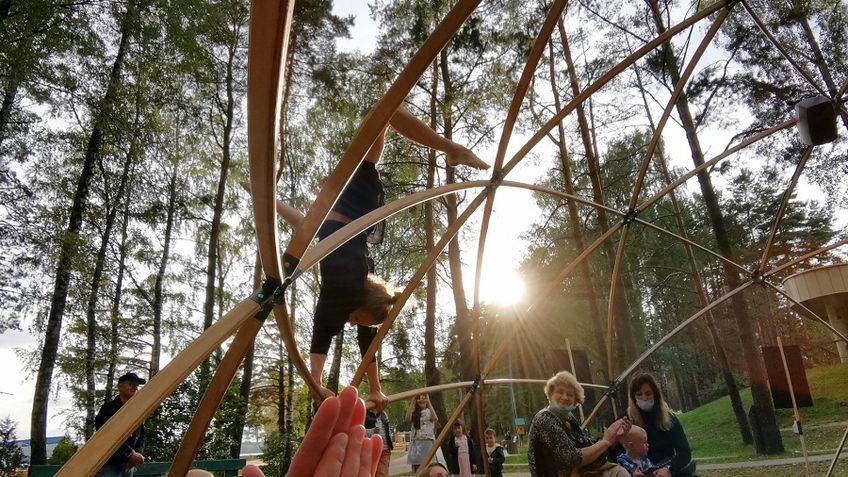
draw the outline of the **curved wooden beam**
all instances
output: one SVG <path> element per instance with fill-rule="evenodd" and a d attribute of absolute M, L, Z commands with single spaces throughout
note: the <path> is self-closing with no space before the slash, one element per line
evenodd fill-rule
<path fill-rule="evenodd" d="M 848 236 L 838 241 L 814 251 L 808 253 L 802 256 L 792 260 L 764 273 L 763 276 L 766 277 L 776 274 L 801 262 L 825 252 L 842 246 L 848 244 Z"/>
<path fill-rule="evenodd" d="M 287 50 L 295 0 L 253 0 L 251 4 L 251 19 L 249 39 L 247 108 L 248 124 L 248 150 L 252 199 L 259 252 L 265 275 L 278 285 L 282 285 L 282 273 L 278 248 L 279 241 L 276 218 L 276 187 L 275 160 L 278 144 L 277 136 L 280 108 L 280 96 L 285 67 L 282 57 Z M 273 308 L 276 323 L 291 359 L 314 396 L 320 396 L 320 386 L 312 377 L 298 350 L 295 338 L 284 305 L 278 305 Z"/>
<path fill-rule="evenodd" d="M 556 0 L 551 6 L 540 31 L 536 38 L 529 54 L 509 107 L 497 150 L 492 179 L 494 183 L 493 189 L 497 189 L 497 182 L 515 124 L 525 97 L 533 78 L 547 43 L 557 23 L 568 3 L 568 0 Z M 484 251 L 496 190 L 493 190 L 487 199 L 485 206 L 478 244 L 477 262 L 475 275 L 474 306 L 476 310 L 479 306 L 479 287 L 481 276 Z"/>
<path fill-rule="evenodd" d="M 275 158 L 278 146 L 277 135 L 280 107 L 280 95 L 285 66 L 281 59 L 286 52 L 293 15 L 294 0 L 253 0 L 251 3 L 248 56 L 247 123 L 249 167 L 254 218 L 261 261 L 266 276 L 278 281 L 282 278 L 279 258 L 275 206 Z"/>
<path fill-rule="evenodd" d="M 644 210 L 672 191 L 700 172 L 714 165 L 725 158 L 777 132 L 795 125 L 797 121 L 796 119 L 791 119 L 772 127 L 753 136 L 739 144 L 727 150 L 686 173 L 638 206 L 638 210 Z"/>
<path fill-rule="evenodd" d="M 831 96 L 821 88 L 807 71 L 797 62 L 790 56 L 784 46 L 771 33 L 765 24 L 749 5 L 747 1 L 743 0 L 740 2 L 745 9 L 753 19 L 758 28 L 768 40 L 803 78 L 815 89 L 821 94 L 825 96 Z"/>
<path fill-rule="evenodd" d="M 825 326 L 830 331 L 840 339 L 841 339 L 848 344 L 848 337 L 831 325 L 829 321 L 823 318 L 805 305 L 790 296 L 780 287 L 766 281 L 763 281 L 764 285 L 774 289 L 777 293 L 804 310 L 809 316 L 799 313 L 800 316 L 808 318 L 812 317 L 812 318 Z"/>
<path fill-rule="evenodd" d="M 327 179 L 318 196 L 312 204 L 301 225 L 294 234 L 287 248 L 283 258 L 284 271 L 288 277 L 296 271 L 299 261 L 343 189 L 362 160 L 366 153 L 415 84 L 436 56 L 458 30 L 480 2 L 480 0 L 463 0 L 458 2 L 438 25 L 402 71 L 383 97 L 374 106 L 362 122 L 337 166 Z"/>
<path fill-rule="evenodd" d="M 700 310 L 692 316 L 680 324 L 646 351 L 629 366 L 624 371 L 619 374 L 615 381 L 617 383 L 627 376 L 651 355 L 661 346 L 683 329 L 700 317 L 705 315 L 717 306 L 725 301 L 753 284 L 753 281 L 749 280 L 738 287 L 719 298 Z M 591 413 L 586 418 L 582 424 L 584 428 L 587 423 L 591 421 L 603 405 L 609 398 L 609 394 L 605 394 L 596 404 Z"/>
<path fill-rule="evenodd" d="M 575 108 L 611 80 L 638 60 L 665 42 L 690 26 L 720 10 L 726 6 L 726 0 L 719 0 L 670 28 L 628 56 L 593 83 L 584 89 L 559 111 L 544 125 L 515 153 L 510 161 L 504 166 L 505 174 L 510 171 L 561 121 Z"/>
<path fill-rule="evenodd" d="M 551 6 L 545 20 L 534 42 L 513 96 L 502 131 L 492 175 L 493 185 L 487 196 L 480 228 L 476 262 L 472 314 L 473 330 L 477 330 L 480 314 L 480 288 L 486 242 L 501 169 L 508 145 L 521 107 L 547 43 L 563 11 L 568 4 L 568 0 L 555 0 Z M 475 409 L 477 414 L 478 436 L 484 436 L 482 394 L 478 393 L 475 397 Z M 475 358 L 475 374 L 480 375 L 479 339 L 472 333 L 473 354 Z M 482 445 L 477 451 L 482 453 L 485 474 L 489 475 L 489 464 Z"/>
<path fill-rule="evenodd" d="M 708 46 L 729 14 L 729 10 L 724 8 L 713 22 L 681 75 L 657 124 L 641 164 L 628 208 L 635 209 L 649 166 L 661 138 L 662 133 L 670 117 L 685 86 Z"/>
<path fill-rule="evenodd" d="M 784 194 L 778 211 L 769 234 L 758 269 L 761 274 L 764 271 L 767 264 L 778 228 L 784 216 L 786 209 L 808 159 L 811 155 L 814 148 L 813 146 L 807 146 L 799 162 L 796 166 L 795 170 L 788 186 Z"/>
<path fill-rule="evenodd" d="M 471 387 L 474 383 L 473 381 L 461 381 L 463 382 L 449 383 L 431 386 L 405 391 L 388 396 L 390 402 L 398 402 L 410 399 L 420 394 L 433 394 L 458 389 Z M 486 387 L 503 386 L 514 384 L 546 384 L 547 380 L 543 379 L 523 379 L 497 378 L 495 379 L 486 379 L 480 382 L 480 386 Z M 580 383 L 581 387 L 604 390 L 609 386 L 586 383 Z"/>
<path fill-rule="evenodd" d="M 661 139 L 663 130 L 669 119 L 685 86 L 708 46 L 729 14 L 729 10 L 724 8 L 713 22 L 680 77 L 656 126 L 640 166 L 628 206 L 630 210 L 635 211 L 641 191 L 649 166 Z M 615 359 L 613 348 L 615 307 L 623 257 L 629 230 L 629 226 L 622 231 L 619 241 L 613 267 L 608 301 L 607 340 L 607 353 L 608 377 L 611 381 L 614 377 Z"/>
<path fill-rule="evenodd" d="M 298 265 L 298 269 L 301 273 L 306 271 L 331 253 L 337 248 L 374 225 L 402 211 L 429 200 L 470 188 L 483 188 L 489 186 L 489 180 L 479 180 L 450 184 L 417 192 L 394 201 L 366 214 L 359 218 L 352 221 L 318 243 L 307 251 Z"/>
<path fill-rule="evenodd" d="M 251 299 L 245 299 L 193 341 L 133 396 L 131 405 L 124 406 L 97 431 L 86 443 L 57 473 L 56 477 L 70 477 L 91 476 L 99 469 L 126 439 L 196 367 L 214 351 L 225 340 L 254 316 L 260 309 L 260 304 Z"/>
<path fill-rule="evenodd" d="M 240 328 L 217 369 L 202 398 L 185 434 L 168 472 L 170 476 L 185 476 L 196 456 L 197 451 L 203 440 L 210 423 L 245 356 L 252 345 L 258 332 L 264 324 L 264 320 L 255 319 L 246 321 L 244 325 Z"/>

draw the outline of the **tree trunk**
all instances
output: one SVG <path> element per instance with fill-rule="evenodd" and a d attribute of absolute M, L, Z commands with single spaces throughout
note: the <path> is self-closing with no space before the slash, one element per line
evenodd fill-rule
<path fill-rule="evenodd" d="M 118 188 L 114 197 L 106 197 L 106 202 L 112 205 L 108 212 L 99 249 L 95 261 L 95 265 L 91 280 L 91 287 L 86 308 L 86 343 L 85 372 L 86 380 L 84 437 L 87 441 L 94 432 L 95 402 L 96 387 L 95 376 L 95 360 L 97 353 L 96 347 L 97 325 L 96 314 L 101 282 L 105 265 L 108 248 L 111 239 L 119 204 L 123 199 L 130 172 L 137 150 L 138 111 L 136 111 L 136 120 L 132 139 L 129 151 L 126 157 Z"/>
<path fill-rule="evenodd" d="M 1 147 L 6 136 L 6 132 L 11 116 L 11 112 L 20 86 L 16 74 L 11 74 L 7 79 L 3 94 L 2 104 L 0 104 L 0 145 Z"/>
<path fill-rule="evenodd" d="M 293 446 L 294 436 L 294 423 L 293 410 L 295 383 L 294 381 L 295 371 L 293 363 L 290 357 L 286 356 L 286 370 L 287 382 L 285 388 L 285 393 L 280 393 L 285 396 L 282 414 L 283 432 L 285 436 L 285 443 L 284 458 L 281 467 L 281 473 L 280 477 L 284 477 L 291 463 L 294 452 Z M 290 318 L 293 324 L 296 322 L 297 300 L 297 286 L 298 282 L 294 281 L 290 286 Z"/>
<path fill-rule="evenodd" d="M 168 199 L 166 217 L 166 227 L 163 239 L 163 249 L 154 284 L 154 291 L 151 304 L 153 313 L 152 333 L 153 343 L 151 349 L 151 359 L 149 371 L 150 378 L 154 376 L 160 369 L 162 333 L 162 317 L 164 301 L 164 284 L 167 267 L 170 257 L 170 248 L 177 211 L 178 179 L 178 168 L 176 164 L 172 164 L 172 169 L 168 189 Z"/>
<path fill-rule="evenodd" d="M 114 294 L 111 308 L 110 321 L 108 368 L 106 379 L 105 396 L 106 400 L 110 399 L 113 394 L 113 389 L 118 357 L 119 325 L 119 320 L 123 287 L 123 280 L 126 267 L 129 216 L 130 193 L 128 193 L 124 205 L 122 212 L 122 223 L 121 240 L 119 251 L 118 267 Z"/>
<path fill-rule="evenodd" d="M 589 306 L 590 316 L 596 348 L 601 359 L 602 365 L 605 370 L 607 359 L 603 352 L 605 348 L 605 332 L 594 283 L 588 262 L 584 261 L 580 268 L 580 272 L 586 292 L 586 299 Z M 559 141 L 559 155 L 563 178 L 563 188 L 567 194 L 576 195 L 571 170 L 571 161 L 567 149 L 565 140 L 566 136 L 562 122 L 557 125 Z M 568 199 L 567 203 L 569 222 L 573 235 L 575 250 L 579 252 L 585 249 L 585 241 L 583 235 L 583 227 L 578 214 L 576 202 Z M 561 108 L 561 103 L 556 80 L 556 74 L 554 58 L 553 42 L 549 40 L 549 68 L 551 87 L 553 93 L 555 108 L 558 112 Z M 567 42 L 563 40 L 563 45 L 567 47 Z"/>
<path fill-rule="evenodd" d="M 774 409 L 760 356 L 757 350 L 758 340 L 753 330 L 744 298 L 737 294 L 731 298 L 731 305 L 739 331 L 739 337 L 751 384 L 753 404 L 749 414 L 749 423 L 752 427 L 757 452 L 761 454 L 770 454 L 783 452 L 784 448 L 775 417 Z M 727 259 L 734 260 L 734 254 L 726 230 L 723 217 L 714 188 L 707 172 L 701 171 L 697 176 L 719 250 Z M 676 107 L 688 140 L 693 161 L 696 167 L 705 163 L 686 94 L 682 93 L 679 97 Z M 679 73 L 676 67 L 677 62 L 669 42 L 663 44 L 663 55 L 666 62 L 666 70 L 675 85 L 679 80 Z M 742 283 L 736 271 L 728 263 L 722 262 L 726 286 L 731 290 L 735 289 Z M 666 30 L 656 0 L 648 0 L 658 31 L 662 33 Z"/>
<path fill-rule="evenodd" d="M 82 223 L 89 196 L 89 188 L 93 175 L 95 163 L 99 155 L 103 138 L 103 127 L 109 121 L 121 78 L 123 65 L 129 48 L 129 42 L 136 24 L 137 9 L 134 1 L 130 1 L 121 23 L 121 35 L 115 59 L 112 66 L 106 91 L 94 116 L 92 130 L 89 137 L 69 216 L 69 224 L 62 237 L 59 258 L 57 262 L 55 283 L 45 328 L 45 333 L 39 368 L 37 372 L 31 417 L 31 446 L 32 452 L 30 461 L 32 465 L 41 465 L 46 463 L 46 422 L 53 372 L 57 356 L 63 315 L 66 304 L 71 275 Z"/>
<path fill-rule="evenodd" d="M 231 153 L 232 131 L 234 116 L 234 82 L 233 71 L 238 42 L 237 35 L 230 46 L 229 44 L 225 79 L 226 97 L 224 102 L 216 101 L 220 106 L 219 112 L 223 118 L 224 122 L 221 141 L 221 159 L 219 177 L 214 202 L 207 253 L 205 298 L 204 305 L 204 330 L 212 326 L 214 316 L 215 286 L 218 258 L 218 253 L 221 230 L 221 221 L 225 196 L 227 179 L 231 160 Z M 210 364 L 208 359 L 201 364 L 201 388 L 206 388 L 210 375 Z"/>
<path fill-rule="evenodd" d="M 426 386 L 433 386 L 441 384 L 441 374 L 437 366 L 435 345 L 437 293 L 438 287 L 436 267 L 431 265 L 426 274 L 426 290 L 424 336 L 424 373 Z M 436 225 L 434 201 L 425 201 L 424 208 L 425 250 L 429 252 L 435 247 L 435 231 Z M 439 77 L 438 58 L 434 63 L 432 69 L 432 75 L 430 105 L 430 127 L 435 131 L 437 127 L 437 93 Z M 436 151 L 429 148 L 426 181 L 426 188 L 431 189 L 435 186 L 436 166 Z M 436 393 L 430 396 L 430 400 L 441 422 L 445 422 L 447 417 L 442 393 Z"/>
<path fill-rule="evenodd" d="M 586 158 L 588 171 L 593 195 L 593 201 L 598 204 L 606 205 L 602 182 L 600 176 L 600 168 L 597 155 L 595 152 L 591 135 L 592 128 L 587 119 L 583 105 L 579 104 L 576 108 L 579 128 Z M 615 326 L 616 340 L 622 348 L 620 350 L 620 362 L 628 362 L 636 357 L 636 344 L 632 328 L 631 317 L 624 300 L 620 298 L 613 303 L 613 311 L 617 325 Z M 572 93 L 574 97 L 580 94 L 580 88 L 563 21 L 559 21 L 558 28 L 563 46 L 564 56 L 566 60 Z M 608 215 L 604 209 L 595 209 L 601 234 L 606 233 L 610 228 Z M 613 268 L 616 254 L 611 241 L 605 241 L 602 247 L 607 258 L 610 274 Z M 623 296 L 624 289 L 620 276 L 615 285 Z M 614 359 L 609 355 L 605 360 Z"/>
<path fill-rule="evenodd" d="M 344 344 L 344 339 L 345 329 L 343 328 L 341 332 L 334 338 L 334 344 L 333 357 L 328 374 L 327 383 L 327 388 L 337 394 L 338 394 L 340 375 L 340 369 L 342 360 L 342 356 Z"/>
<path fill-rule="evenodd" d="M 461 248 L 459 242 L 459 233 L 449 242 L 448 249 L 449 266 L 451 273 L 451 282 L 456 310 L 456 322 L 455 329 L 458 339 L 460 354 L 460 376 L 462 380 L 474 380 L 474 375 L 471 336 L 471 317 L 467 304 L 463 281 L 461 254 Z M 439 63 L 444 91 L 444 98 L 442 111 L 444 123 L 444 137 L 452 140 L 452 101 L 453 91 L 448 66 L 447 50 L 442 50 Z M 448 224 L 456 221 L 458 214 L 458 206 L 455 194 L 450 194 L 445 197 Z M 453 168 L 446 168 L 446 184 L 455 183 L 455 176 Z"/>

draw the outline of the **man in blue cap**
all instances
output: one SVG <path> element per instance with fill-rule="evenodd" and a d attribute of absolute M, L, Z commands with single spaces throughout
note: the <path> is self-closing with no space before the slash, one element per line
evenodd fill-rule
<path fill-rule="evenodd" d="M 143 423 L 132 432 L 126 440 L 95 475 L 95 477 L 132 477 L 136 466 L 141 464 L 146 460 L 143 454 L 144 448 L 144 427 Z M 99 429 L 131 398 L 135 395 L 139 385 L 145 384 L 146 380 L 139 377 L 136 373 L 130 372 L 118 377 L 118 395 L 112 400 L 102 405 L 95 418 L 95 428 Z"/>

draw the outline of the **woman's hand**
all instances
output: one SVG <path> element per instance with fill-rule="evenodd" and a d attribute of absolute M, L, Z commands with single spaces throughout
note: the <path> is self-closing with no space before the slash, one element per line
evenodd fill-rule
<path fill-rule="evenodd" d="M 612 446 L 616 444 L 619 440 L 628 433 L 632 425 L 630 421 L 626 416 L 612 423 L 612 424 L 605 429 L 602 440 L 606 441 Z"/>

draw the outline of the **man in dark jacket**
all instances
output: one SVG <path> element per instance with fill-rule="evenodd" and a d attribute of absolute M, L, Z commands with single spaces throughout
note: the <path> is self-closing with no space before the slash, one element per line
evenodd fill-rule
<path fill-rule="evenodd" d="M 136 466 L 142 464 L 145 459 L 143 454 L 144 448 L 144 427 L 143 422 L 127 439 L 109 459 L 94 477 L 132 477 Z M 139 385 L 145 384 L 146 380 L 141 378 L 135 373 L 129 372 L 118 378 L 118 395 L 112 400 L 102 405 L 95 418 L 95 428 L 99 429 L 131 398 L 135 395 Z"/>

